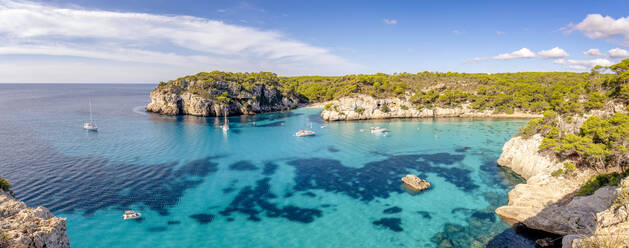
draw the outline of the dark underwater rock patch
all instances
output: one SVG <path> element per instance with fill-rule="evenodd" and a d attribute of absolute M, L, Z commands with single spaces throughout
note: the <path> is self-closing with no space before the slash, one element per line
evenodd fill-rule
<path fill-rule="evenodd" d="M 422 218 L 428 219 L 432 219 L 432 217 L 430 213 L 426 211 L 417 211 L 415 212 L 422 216 Z"/>
<path fill-rule="evenodd" d="M 401 219 L 399 218 L 382 218 L 380 219 L 372 222 L 373 225 L 387 228 L 395 232 L 400 232 L 404 230 L 401 226 Z"/>
<path fill-rule="evenodd" d="M 314 198 L 315 196 L 316 198 L 316 194 L 315 194 L 311 192 L 305 192 L 303 193 L 302 194 L 302 195 Z"/>
<path fill-rule="evenodd" d="M 207 224 L 212 222 L 215 216 L 211 214 L 193 214 L 195 215 L 190 215 L 189 217 L 194 219 L 201 224 Z"/>
<path fill-rule="evenodd" d="M 168 220 L 167 225 L 178 225 L 182 223 L 179 221 L 169 221 Z"/>
<path fill-rule="evenodd" d="M 462 153 L 467 151 L 471 149 L 470 147 L 464 148 L 466 147 L 458 147 L 460 148 L 455 148 L 455 152 Z"/>
<path fill-rule="evenodd" d="M 436 246 L 445 245 L 449 245 L 449 247 L 469 247 L 471 244 L 476 243 L 484 244 L 490 242 L 492 236 L 499 232 L 504 228 L 499 225 L 495 225 L 496 219 L 496 215 L 489 209 L 495 209 L 495 207 L 490 206 L 488 209 L 481 211 L 471 209 L 461 208 L 454 209 L 451 213 L 459 213 L 467 215 L 467 221 L 468 225 L 465 226 L 451 223 L 446 223 L 443 230 L 432 237 L 431 240 Z M 518 243 L 508 243 L 513 246 L 505 246 L 508 247 L 534 247 L 534 245 L 519 246 Z M 488 227 L 493 228 L 493 230 L 488 230 Z M 513 237 L 518 239 L 518 237 Z"/>
<path fill-rule="evenodd" d="M 229 165 L 229 169 L 231 170 L 242 171 L 256 170 L 258 169 L 254 164 L 249 161 L 241 160 Z"/>
<path fill-rule="evenodd" d="M 402 209 L 396 206 L 389 208 L 383 210 L 383 213 L 386 214 L 392 214 L 399 213 L 403 210 Z"/>
<path fill-rule="evenodd" d="M 277 122 L 273 122 L 265 124 L 257 124 L 256 127 L 276 127 L 284 125 L 284 121 L 275 121 Z"/>
<path fill-rule="evenodd" d="M 165 227 L 160 226 L 158 227 L 153 227 L 147 228 L 147 231 L 150 232 L 163 232 L 167 230 L 167 228 Z"/>
<path fill-rule="evenodd" d="M 472 217 L 478 219 L 491 222 L 495 222 L 495 214 L 490 212 L 485 212 L 477 211 L 472 214 Z"/>
<path fill-rule="evenodd" d="M 329 152 L 335 153 L 341 151 L 333 146 L 328 146 L 328 148 L 327 148 Z"/>
<path fill-rule="evenodd" d="M 269 176 L 274 174 L 278 167 L 278 165 L 272 162 L 268 162 L 264 164 L 264 166 L 262 174 L 266 176 Z"/>
<path fill-rule="evenodd" d="M 266 217 L 275 218 L 285 218 L 291 221 L 306 223 L 312 222 L 318 217 L 322 217 L 322 211 L 318 209 L 306 208 L 302 208 L 295 206 L 289 205 L 281 207 L 270 201 L 278 197 L 275 194 L 271 193 L 269 184 L 270 178 L 266 177 L 257 181 L 255 187 L 248 186 L 243 188 L 229 205 L 228 207 L 218 213 L 224 216 L 230 216 L 232 213 L 237 212 L 248 216 L 248 220 L 253 221 L 261 221 L 260 215 L 264 214 Z"/>
<path fill-rule="evenodd" d="M 389 156 L 386 160 L 370 162 L 360 168 L 346 167 L 338 160 L 319 158 L 307 158 L 288 161 L 288 165 L 295 167 L 296 173 L 294 191 L 306 191 L 316 189 L 337 193 L 342 193 L 359 200 L 370 201 L 376 198 L 386 198 L 392 193 L 396 192 L 400 193 L 404 191 L 400 186 L 400 178 L 414 170 L 424 173 L 434 173 L 467 192 L 479 188 L 470 177 L 471 171 L 465 168 L 436 166 L 437 161 L 444 161 L 451 164 L 463 160 L 464 155 L 451 155 L 447 153 L 439 153 L 435 154 Z M 425 178 L 424 174 L 419 176 Z"/>

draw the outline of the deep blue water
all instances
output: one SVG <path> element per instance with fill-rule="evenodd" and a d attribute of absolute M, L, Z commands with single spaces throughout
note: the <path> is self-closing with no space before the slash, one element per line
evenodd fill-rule
<path fill-rule="evenodd" d="M 171 117 L 143 112 L 153 85 L 61 85 L 22 85 L 0 84 L 0 175 L 9 179 L 18 198 L 31 206 L 44 205 L 59 216 L 67 218 L 68 233 L 72 247 L 433 247 L 451 245 L 458 247 L 535 247 L 532 240 L 515 232 L 494 214 L 495 208 L 507 202 L 507 191 L 522 180 L 495 165 L 502 146 L 525 121 L 517 120 L 397 120 L 324 123 L 319 117 L 320 109 L 300 109 L 288 112 L 229 118 L 231 129 L 226 135 L 221 131 L 222 118 Z M 410 194 L 401 186 L 400 178 L 410 172 L 430 181 L 434 187 L 418 194 Z M 88 101 L 90 97 L 94 106 L 94 116 L 99 129 L 97 133 L 83 131 L 82 124 L 89 116 Z M 139 210 L 144 217 L 138 220 L 123 221 L 120 216 L 125 209 Z M 376 124 L 392 130 L 389 136 L 374 135 L 363 131 Z M 313 137 L 294 137 L 295 131 L 311 126 L 318 135 Z"/>

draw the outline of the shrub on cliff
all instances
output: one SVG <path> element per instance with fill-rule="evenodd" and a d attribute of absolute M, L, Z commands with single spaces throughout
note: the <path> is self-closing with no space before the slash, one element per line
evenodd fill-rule
<path fill-rule="evenodd" d="M 584 184 L 579 190 L 576 195 L 579 196 L 591 195 L 595 193 L 595 191 L 604 186 L 618 186 L 622 180 L 629 175 L 629 170 L 622 173 L 615 172 L 611 173 L 600 174 L 593 177 Z"/>
<path fill-rule="evenodd" d="M 530 120 L 527 125 L 520 128 L 518 135 L 523 137 L 528 138 L 538 133 L 544 136 L 550 133 L 554 133 L 559 131 L 552 128 L 556 126 L 558 114 L 551 110 L 544 112 L 543 117 Z"/>
<path fill-rule="evenodd" d="M 10 189 L 11 185 L 9 181 L 8 180 L 1 177 L 0 178 L 0 190 L 4 191 L 8 193 L 13 196 L 14 196 L 14 194 Z"/>

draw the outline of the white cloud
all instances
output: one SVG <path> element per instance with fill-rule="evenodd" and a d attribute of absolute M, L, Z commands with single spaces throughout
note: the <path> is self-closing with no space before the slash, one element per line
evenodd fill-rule
<path fill-rule="evenodd" d="M 506 60 L 510 59 L 527 58 L 533 58 L 537 55 L 530 50 L 526 48 L 521 49 L 510 53 L 506 53 L 502 54 L 492 57 L 492 59 L 497 60 Z"/>
<path fill-rule="evenodd" d="M 503 35 L 506 33 L 503 31 L 496 31 L 496 34 L 499 35 Z"/>
<path fill-rule="evenodd" d="M 541 58 L 549 59 L 564 58 L 569 56 L 569 54 L 564 50 L 558 47 L 555 47 L 549 50 L 544 50 L 537 53 Z"/>
<path fill-rule="evenodd" d="M 613 58 L 628 58 L 629 56 L 629 51 L 625 50 L 626 49 L 617 48 L 613 48 L 615 49 L 610 49 L 608 52 L 610 57 Z"/>
<path fill-rule="evenodd" d="M 593 48 L 588 50 L 583 53 L 585 55 L 597 57 L 603 57 L 606 56 L 602 53 L 601 53 L 599 49 Z"/>
<path fill-rule="evenodd" d="M 333 54 L 329 50 L 292 39 L 281 33 L 225 23 L 219 21 L 188 16 L 172 16 L 141 13 L 88 10 L 77 8 L 61 8 L 33 2 L 18 2 L 10 0 L 0 0 L 0 55 L 36 55 L 30 57 L 32 64 L 37 64 L 41 56 L 84 58 L 98 60 L 129 62 L 128 66 L 143 67 L 139 63 L 161 64 L 174 66 L 181 69 L 181 73 L 174 73 L 168 77 L 179 77 L 188 68 L 194 67 L 209 70 L 217 69 L 239 71 L 251 71 L 270 70 L 286 75 L 311 73 L 326 74 L 338 74 L 354 71 L 361 67 Z M 77 69 L 75 77 L 91 81 L 89 74 L 81 75 Z M 13 81 L 0 73 L 1 80 Z M 42 77 L 42 81 L 57 79 Z M 83 63 L 89 62 L 83 58 Z"/>
<path fill-rule="evenodd" d="M 557 59 L 552 62 L 555 64 L 562 64 L 562 65 L 566 63 L 567 62 L 563 59 Z"/>
<path fill-rule="evenodd" d="M 597 65 L 604 66 L 610 66 L 614 63 L 606 59 L 598 58 L 599 59 L 587 60 L 566 60 L 566 63 L 570 69 L 575 70 L 583 71 L 584 70 L 588 70 L 592 68 Z"/>
<path fill-rule="evenodd" d="M 584 20 L 579 23 L 575 25 L 568 25 L 567 29 L 572 30 L 578 30 L 584 33 L 588 37 L 592 39 L 600 39 L 607 38 L 615 36 L 623 36 L 626 42 L 629 40 L 629 17 L 623 17 L 616 19 L 609 16 L 603 16 L 599 14 L 588 14 Z"/>
<path fill-rule="evenodd" d="M 384 23 L 392 25 L 395 24 L 397 24 L 398 21 L 394 19 L 383 19 Z"/>

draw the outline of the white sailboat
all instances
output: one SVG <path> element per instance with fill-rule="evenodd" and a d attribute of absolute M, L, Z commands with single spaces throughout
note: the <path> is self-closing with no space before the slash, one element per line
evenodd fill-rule
<path fill-rule="evenodd" d="M 97 131 L 98 129 L 98 128 L 94 122 L 93 119 L 93 113 L 92 108 L 91 99 L 89 100 L 90 116 L 90 122 L 88 122 L 84 123 L 84 129 L 90 131 Z"/>
<path fill-rule="evenodd" d="M 229 129 L 229 126 L 227 117 L 227 113 L 225 110 L 224 119 L 224 124 L 222 125 L 222 129 L 224 133 L 227 133 Z"/>

